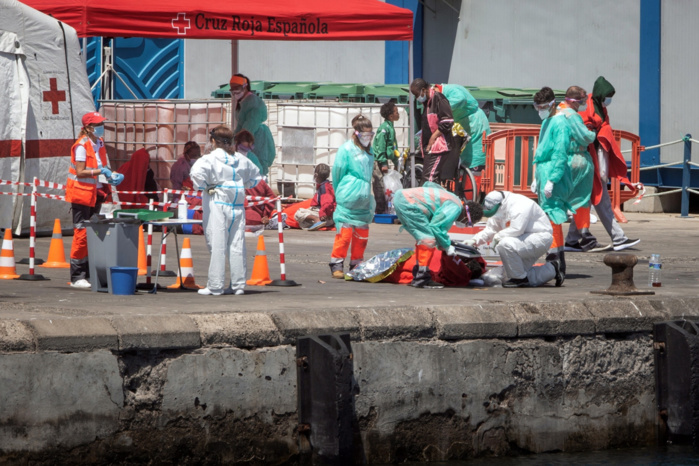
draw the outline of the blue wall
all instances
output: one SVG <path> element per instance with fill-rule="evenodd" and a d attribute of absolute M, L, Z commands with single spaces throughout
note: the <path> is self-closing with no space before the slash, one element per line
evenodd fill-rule
<path fill-rule="evenodd" d="M 409 43 L 406 41 L 386 41 L 385 46 L 385 84 L 404 84 L 409 82 Z M 423 6 L 416 0 L 386 0 L 387 3 L 413 11 L 414 16 L 413 25 L 413 52 L 414 78 L 422 77 L 422 60 Z"/>
<path fill-rule="evenodd" d="M 660 143 L 661 89 L 661 0 L 640 0 L 640 49 L 639 84 L 639 135 L 644 146 L 652 146 Z M 658 164 L 660 160 L 660 154 L 658 149 L 641 152 L 641 164 L 646 166 Z"/>

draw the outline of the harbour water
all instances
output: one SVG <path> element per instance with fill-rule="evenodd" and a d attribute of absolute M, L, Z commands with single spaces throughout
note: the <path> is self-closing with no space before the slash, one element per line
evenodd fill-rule
<path fill-rule="evenodd" d="M 662 447 L 652 447 L 573 453 L 550 453 L 534 455 L 526 455 L 514 457 L 480 458 L 467 461 L 460 461 L 433 463 L 402 463 L 413 466 L 503 466 L 571 466 L 604 465 L 639 466 L 654 466 L 663 465 L 682 466 L 699 465 L 699 453 L 690 446 L 680 445 L 670 445 Z"/>

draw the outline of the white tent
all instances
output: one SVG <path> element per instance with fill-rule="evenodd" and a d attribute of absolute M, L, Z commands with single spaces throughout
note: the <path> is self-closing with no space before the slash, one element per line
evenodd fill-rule
<path fill-rule="evenodd" d="M 32 182 L 34 177 L 51 182 L 65 184 L 70 160 L 70 149 L 80 129 L 82 115 L 95 109 L 76 31 L 72 27 L 14 0 L 0 0 L 0 99 L 2 106 L 0 113 L 0 179 L 16 182 Z M 0 228 L 11 228 L 15 234 L 29 233 L 30 197 L 0 195 Z M 37 232 L 51 232 L 55 218 L 60 218 L 63 226 L 69 228 L 72 223 L 68 203 L 39 197 L 37 205 Z M 0 192 L 30 192 L 31 188 L 12 185 L 1 185 Z M 56 194 L 64 193 L 45 189 L 41 192 Z"/>

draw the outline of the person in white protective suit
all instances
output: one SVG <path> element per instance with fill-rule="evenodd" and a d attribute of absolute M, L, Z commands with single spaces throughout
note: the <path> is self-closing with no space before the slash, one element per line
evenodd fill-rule
<path fill-rule="evenodd" d="M 244 235 L 245 227 L 245 189 L 255 187 L 261 180 L 259 169 L 246 157 L 233 149 L 233 133 L 230 128 L 222 125 L 213 129 L 210 134 L 210 141 L 214 150 L 197 160 L 191 169 L 190 176 L 195 187 L 202 190 L 203 224 L 207 245 L 211 256 L 208 274 L 207 287 L 197 291 L 201 295 L 244 294 L 246 274 L 246 252 Z M 225 270 L 227 255 L 229 260 L 230 274 L 230 286 L 224 290 Z"/>
<path fill-rule="evenodd" d="M 558 261 L 549 262 L 543 265 L 534 267 L 535 262 L 546 253 L 553 240 L 551 223 L 545 212 L 533 201 L 525 196 L 505 191 L 493 191 L 484 198 L 483 215 L 489 217 L 485 229 L 464 243 L 475 246 L 482 245 L 492 240 L 491 245 L 501 257 L 505 274 L 503 286 L 508 288 L 532 286 L 539 286 L 555 278 L 557 287 L 562 285 L 565 277 Z"/>

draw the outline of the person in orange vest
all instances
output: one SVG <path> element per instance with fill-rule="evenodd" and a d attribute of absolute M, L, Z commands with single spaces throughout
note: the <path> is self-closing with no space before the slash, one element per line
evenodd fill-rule
<path fill-rule="evenodd" d="M 70 269 L 71 287 L 90 289 L 87 241 L 87 236 L 84 224 L 94 213 L 99 213 L 102 203 L 111 192 L 109 187 L 102 184 L 97 178 L 103 174 L 109 184 L 118 185 L 124 178 L 122 174 L 112 172 L 107 166 L 107 157 L 103 139 L 105 118 L 97 112 L 89 112 L 82 117 L 82 127 L 78 138 L 71 149 L 71 159 L 66 188 L 66 202 L 71 203 L 74 232 L 70 256 Z"/>

